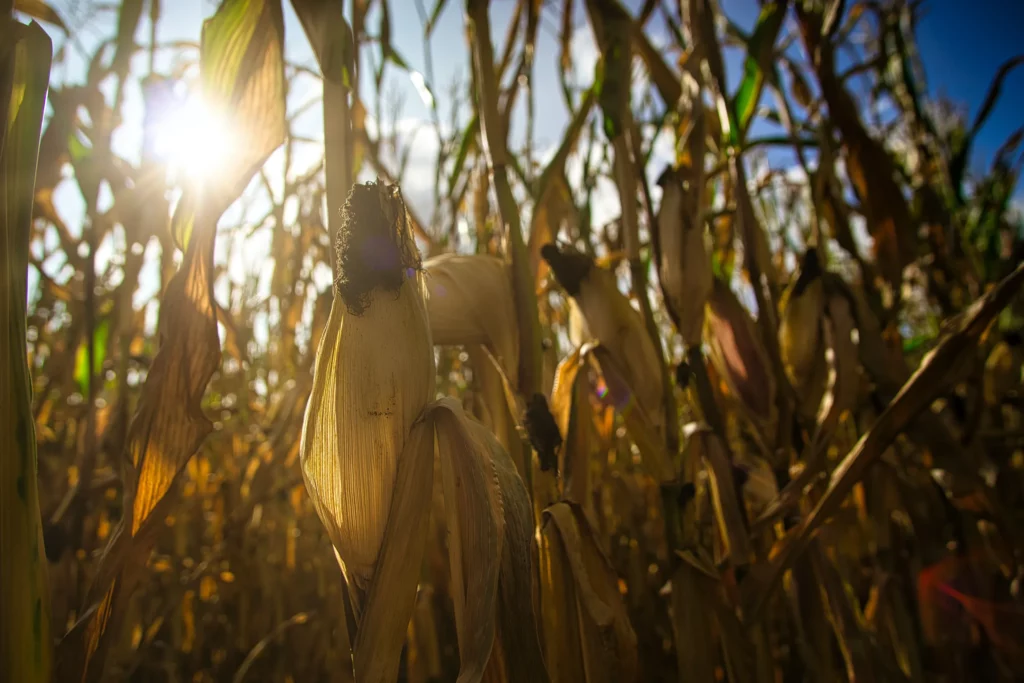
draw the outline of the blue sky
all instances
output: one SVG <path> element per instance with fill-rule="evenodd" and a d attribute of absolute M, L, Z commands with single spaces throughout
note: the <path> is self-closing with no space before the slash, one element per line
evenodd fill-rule
<path fill-rule="evenodd" d="M 945 94 L 968 105 L 972 119 L 985 97 L 993 75 L 1006 60 L 1024 52 L 1024 1 L 1013 0 L 929 0 L 925 16 L 920 25 L 918 38 L 920 50 L 928 72 L 930 92 Z M 986 165 L 1004 140 L 1015 130 L 1024 125 L 1024 67 L 1020 67 L 1006 79 L 1001 98 L 989 121 L 978 137 L 971 163 Z M 1017 197 L 1022 197 L 1018 187 Z"/>

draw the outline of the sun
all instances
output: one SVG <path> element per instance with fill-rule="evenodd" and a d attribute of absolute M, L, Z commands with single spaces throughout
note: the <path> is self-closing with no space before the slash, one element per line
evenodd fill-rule
<path fill-rule="evenodd" d="M 207 105 L 199 95 L 194 93 L 188 95 L 180 105 L 165 113 L 155 127 L 154 153 L 166 163 L 170 172 L 184 180 L 199 182 L 213 178 L 222 172 L 237 148 L 234 132 L 223 116 Z"/>

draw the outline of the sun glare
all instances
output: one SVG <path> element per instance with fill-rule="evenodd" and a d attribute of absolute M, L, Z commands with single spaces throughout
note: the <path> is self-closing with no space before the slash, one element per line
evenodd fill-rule
<path fill-rule="evenodd" d="M 200 181 L 213 177 L 220 173 L 236 148 L 233 132 L 225 120 L 203 102 L 200 97 L 192 95 L 172 112 L 168 113 L 158 124 L 154 141 L 155 153 L 166 162 L 173 173 L 191 181 Z"/>

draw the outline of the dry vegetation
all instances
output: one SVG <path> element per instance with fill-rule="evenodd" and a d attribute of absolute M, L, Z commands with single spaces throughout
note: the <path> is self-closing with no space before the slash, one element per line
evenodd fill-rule
<path fill-rule="evenodd" d="M 318 68 L 287 61 L 281 0 L 223 0 L 195 45 L 157 43 L 160 1 L 65 5 L 117 13 L 116 31 L 90 56 L 83 83 L 52 80 L 75 41 L 57 51 L 31 15 L 60 31 L 62 6 L 0 1 L 0 346 L 0 678 L 6 681 L 610 681 L 1011 681 L 1024 676 L 1024 488 L 1022 224 L 1009 207 L 1021 163 L 1022 129 L 1008 139 L 982 173 L 969 166 L 971 144 L 1020 58 L 1003 66 L 973 122 L 948 102 L 929 100 L 914 36 L 920 1 L 766 0 L 751 34 L 726 19 L 715 0 L 651 0 L 627 9 L 617 0 L 517 0 L 512 23 L 492 37 L 487 0 L 416 5 L 428 40 L 441 11 L 464 13 L 470 83 L 450 93 L 452 121 L 430 109 L 437 147 L 431 212 L 410 210 L 400 190 L 413 144 L 385 125 L 384 70 L 410 71 L 390 37 L 394 0 L 291 0 Z M 129 88 L 141 88 L 148 122 L 180 79 L 229 120 L 240 146 L 203 182 L 167 166 L 147 129 L 134 157 L 114 150 Z M 541 28 L 557 32 L 562 92 L 534 92 L 535 46 Z M 541 96 L 547 110 L 561 97 L 569 122 L 550 154 L 532 136 Z M 579 32 L 591 32 L 601 58 L 590 83 L 572 82 L 573 40 Z M 266 252 L 239 277 L 230 258 L 261 239 Z M 84 209 L 73 218 L 58 199 L 60 184 L 78 186 Z M 159 72 L 156 56 L 170 51 L 199 72 Z M 743 58 L 738 88 L 726 88 L 725 63 L 730 50 Z M 602 193 L 618 194 L 615 220 L 592 218 Z M 309 107 L 322 107 L 323 128 L 310 135 L 297 121 Z M 313 81 L 322 97 L 297 104 L 291 94 Z M 674 150 L 667 170 L 654 152 L 657 144 Z M 308 146 L 323 150 L 308 167 L 298 160 Z"/>

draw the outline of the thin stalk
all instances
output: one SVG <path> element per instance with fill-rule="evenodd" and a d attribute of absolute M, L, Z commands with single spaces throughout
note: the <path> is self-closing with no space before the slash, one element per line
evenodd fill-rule
<path fill-rule="evenodd" d="M 336 252 L 334 248 L 341 225 L 341 211 L 352 185 L 352 135 L 348 88 L 340 79 L 324 78 L 323 106 L 327 216 L 332 272 L 337 273 Z"/>
<path fill-rule="evenodd" d="M 506 237 L 506 255 L 512 263 L 513 279 L 520 333 L 520 361 L 518 389 L 521 395 L 529 396 L 541 391 L 541 338 L 537 313 L 537 302 L 530 272 L 528 255 L 523 237 L 518 207 L 507 176 L 508 155 L 504 130 L 499 112 L 497 85 L 494 79 L 487 76 L 493 72 L 493 51 L 490 35 L 488 2 L 484 0 L 467 0 L 467 18 L 473 45 L 473 53 L 477 76 L 476 83 L 479 99 L 484 152 L 488 162 Z"/>

